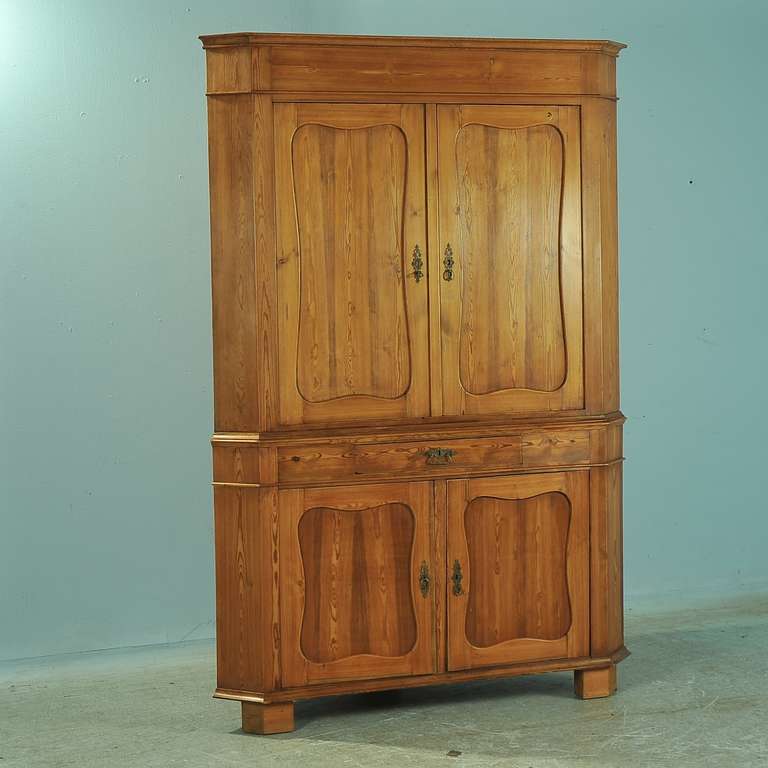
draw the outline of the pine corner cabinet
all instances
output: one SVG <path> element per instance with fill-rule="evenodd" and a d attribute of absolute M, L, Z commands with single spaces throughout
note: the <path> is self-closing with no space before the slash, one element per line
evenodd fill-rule
<path fill-rule="evenodd" d="M 243 33 L 201 37 L 207 57 L 213 305 L 215 432 L 213 436 L 217 617 L 217 697 L 242 701 L 243 730 L 269 734 L 293 729 L 293 702 L 314 697 L 572 669 L 578 697 L 606 697 L 616 690 L 616 664 L 625 657 L 622 600 L 622 415 L 619 410 L 615 61 L 622 44 L 598 40 L 531 40 L 323 36 Z"/>

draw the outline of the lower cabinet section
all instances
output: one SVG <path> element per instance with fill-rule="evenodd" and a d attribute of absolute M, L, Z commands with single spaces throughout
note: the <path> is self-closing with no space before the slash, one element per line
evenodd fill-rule
<path fill-rule="evenodd" d="M 621 463 L 549 472 L 293 488 L 222 485 L 215 487 L 217 595 L 217 697 L 242 700 L 244 729 L 269 734 L 292 729 L 292 701 L 328 695 L 574 669 L 576 694 L 584 699 L 611 695 L 616 689 L 615 665 L 628 653 L 623 645 L 621 555 Z"/>
<path fill-rule="evenodd" d="M 589 654 L 589 515 L 588 474 L 574 472 L 447 481 L 449 594 L 448 599 L 448 670 L 455 670 L 536 660 L 585 656 Z"/>
<path fill-rule="evenodd" d="M 551 659 L 589 656 L 589 473 L 576 471 L 487 478 L 284 490 L 278 491 L 281 667 L 283 688 L 319 683 L 423 674 Z"/>
<path fill-rule="evenodd" d="M 430 535 L 433 492 L 430 481 L 318 489 L 280 490 L 280 583 L 282 674 L 284 687 L 331 681 L 425 674 L 434 671 L 434 604 L 431 582 L 433 544 Z"/>

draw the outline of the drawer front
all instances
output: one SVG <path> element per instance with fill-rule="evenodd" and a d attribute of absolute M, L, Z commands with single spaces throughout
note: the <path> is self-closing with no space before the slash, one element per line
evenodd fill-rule
<path fill-rule="evenodd" d="M 278 452 L 278 479 L 280 483 L 294 483 L 348 481 L 354 478 L 375 478 L 395 475 L 399 478 L 428 477 L 444 477 L 516 468 L 522 466 L 522 442 L 519 435 L 502 437 L 425 442 L 406 442 L 387 444 L 338 444 L 280 448 Z"/>

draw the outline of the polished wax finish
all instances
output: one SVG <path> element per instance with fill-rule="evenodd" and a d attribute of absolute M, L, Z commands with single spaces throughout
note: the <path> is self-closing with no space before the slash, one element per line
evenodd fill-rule
<path fill-rule="evenodd" d="M 214 463 L 216 543 L 218 697 L 243 701 L 244 729 L 265 734 L 292 729 L 292 701 L 326 695 L 558 670 L 575 670 L 579 697 L 609 696 L 616 688 L 615 664 L 627 654 L 623 644 L 621 486 L 622 422 L 618 399 L 615 58 L 622 45 L 605 41 L 492 40 L 239 34 L 206 36 L 210 163 L 215 408 Z"/>

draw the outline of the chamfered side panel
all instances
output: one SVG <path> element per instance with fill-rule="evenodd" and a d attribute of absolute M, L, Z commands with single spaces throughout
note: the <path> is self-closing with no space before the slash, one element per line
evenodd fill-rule
<path fill-rule="evenodd" d="M 278 567 L 279 563 L 277 490 L 273 488 L 235 487 L 218 486 L 214 490 L 216 568 L 216 630 L 218 688 L 227 690 L 259 692 L 274 690 L 279 687 L 279 654 Z"/>
<path fill-rule="evenodd" d="M 254 254 L 254 175 L 252 147 L 254 124 L 254 96 L 246 95 L 208 97 L 211 240 L 213 358 L 215 429 L 222 431 L 259 430 L 261 417 L 257 395 L 258 365 L 256 354 L 258 341 L 256 322 L 256 278 Z M 239 303 L 232 302 L 232 296 L 239 296 Z"/>
<path fill-rule="evenodd" d="M 355 422 L 423 416 L 429 413 L 429 377 L 424 160 L 424 110 L 422 105 L 282 104 L 275 106 L 275 143 L 278 237 L 277 255 L 279 328 L 280 422 L 286 424 Z"/>

